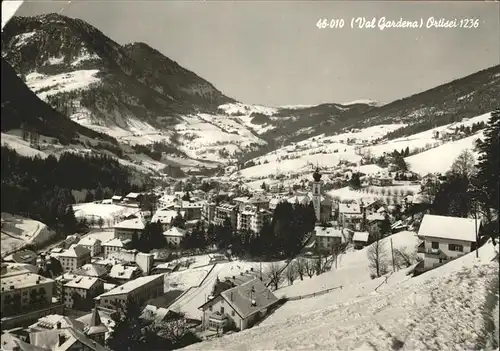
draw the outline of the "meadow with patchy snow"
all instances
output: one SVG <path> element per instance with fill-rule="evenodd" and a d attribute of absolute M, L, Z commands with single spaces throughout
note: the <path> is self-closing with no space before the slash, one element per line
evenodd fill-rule
<path fill-rule="evenodd" d="M 66 92 L 83 89 L 88 89 L 92 86 L 100 83 L 100 78 L 96 77 L 100 70 L 78 70 L 66 73 L 63 73 L 55 75 L 46 75 L 39 73 L 31 73 L 26 75 L 25 80 L 27 85 L 40 99 L 44 100 L 49 96 Z"/>

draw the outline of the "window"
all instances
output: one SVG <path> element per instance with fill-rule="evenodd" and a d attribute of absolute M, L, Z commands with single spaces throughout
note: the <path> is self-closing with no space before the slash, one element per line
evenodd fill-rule
<path fill-rule="evenodd" d="M 451 244 L 450 245 L 449 243 L 448 248 L 450 251 L 454 251 L 463 252 L 463 245 Z"/>
<path fill-rule="evenodd" d="M 213 310 L 212 306 L 209 306 L 209 311 L 212 311 Z"/>
<path fill-rule="evenodd" d="M 234 318 L 235 314 L 234 310 L 232 311 L 231 312 L 231 316 L 233 316 Z"/>
<path fill-rule="evenodd" d="M 223 314 L 224 314 L 224 307 L 221 307 L 220 309 L 220 313 Z"/>
<path fill-rule="evenodd" d="M 432 242 L 431 245 L 432 249 L 439 249 L 439 242 Z"/>

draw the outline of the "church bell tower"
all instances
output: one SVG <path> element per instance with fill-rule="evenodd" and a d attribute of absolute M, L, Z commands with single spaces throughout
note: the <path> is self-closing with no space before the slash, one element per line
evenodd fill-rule
<path fill-rule="evenodd" d="M 316 216 L 317 223 L 318 222 L 320 222 L 321 197 L 321 174 L 319 173 L 319 169 L 318 166 L 313 174 L 312 193 L 312 200 Z"/>

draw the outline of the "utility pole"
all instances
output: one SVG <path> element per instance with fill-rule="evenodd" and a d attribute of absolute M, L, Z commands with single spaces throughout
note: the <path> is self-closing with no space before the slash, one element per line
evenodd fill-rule
<path fill-rule="evenodd" d="M 478 252 L 479 246 L 478 232 L 477 223 L 477 203 L 478 202 L 474 201 L 474 210 L 475 222 L 475 226 L 476 244 L 476 258 L 480 257 L 479 256 L 479 250 Z"/>
<path fill-rule="evenodd" d="M 395 262 L 394 255 L 393 246 L 392 237 L 390 240 L 391 248 L 392 262 L 393 268 L 393 272 L 395 272 Z"/>

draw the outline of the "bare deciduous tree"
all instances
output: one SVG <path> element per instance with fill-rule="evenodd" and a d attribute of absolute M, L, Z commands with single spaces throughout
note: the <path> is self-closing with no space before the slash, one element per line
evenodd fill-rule
<path fill-rule="evenodd" d="M 372 273 L 376 277 L 380 277 L 388 272 L 388 263 L 387 261 L 388 257 L 387 252 L 384 247 L 381 241 L 382 235 L 378 229 L 374 234 L 375 241 L 371 245 L 368 250 L 367 255 L 368 253 L 369 266 Z"/>
<path fill-rule="evenodd" d="M 332 248 L 332 254 L 333 258 L 335 261 L 335 267 L 337 270 L 338 266 L 338 258 L 341 254 L 345 253 L 345 251 L 347 247 L 347 243 L 343 243 L 342 242 L 338 243 L 335 243 Z"/>
<path fill-rule="evenodd" d="M 175 344 L 179 343 L 182 339 L 189 331 L 189 325 L 183 313 L 173 313 L 164 320 L 160 322 L 156 322 L 151 326 L 151 330 L 156 334 L 169 340 Z"/>
<path fill-rule="evenodd" d="M 287 267 L 285 271 L 285 275 L 287 280 L 288 280 L 289 285 L 292 285 L 295 279 L 296 279 L 298 275 L 297 268 L 297 263 L 292 261 Z"/>
<path fill-rule="evenodd" d="M 306 263 L 306 260 L 303 258 L 301 257 L 296 260 L 296 267 L 298 276 L 302 281 L 306 271 L 305 267 Z"/>
<path fill-rule="evenodd" d="M 451 167 L 451 172 L 462 177 L 466 179 L 470 179 L 473 175 L 475 171 L 475 165 L 476 161 L 473 154 L 468 149 L 464 149 L 458 156 L 453 163 Z"/>
<path fill-rule="evenodd" d="M 401 249 L 394 249 L 394 255 L 396 267 L 399 269 L 408 267 L 420 261 L 421 259 L 418 255 L 416 251 L 412 252 L 407 251 L 409 250 Z"/>
<path fill-rule="evenodd" d="M 305 271 L 308 277 L 311 278 L 314 276 L 316 269 L 316 259 L 306 259 L 305 262 Z"/>
<path fill-rule="evenodd" d="M 97 223 L 101 229 L 102 229 L 102 228 L 104 224 L 104 219 L 101 217 L 99 217 L 97 221 Z"/>
<path fill-rule="evenodd" d="M 274 288 L 274 290 L 277 290 L 284 279 L 283 272 L 283 267 L 280 263 L 272 262 L 268 267 L 266 271 L 266 275 L 270 282 L 270 283 Z"/>

